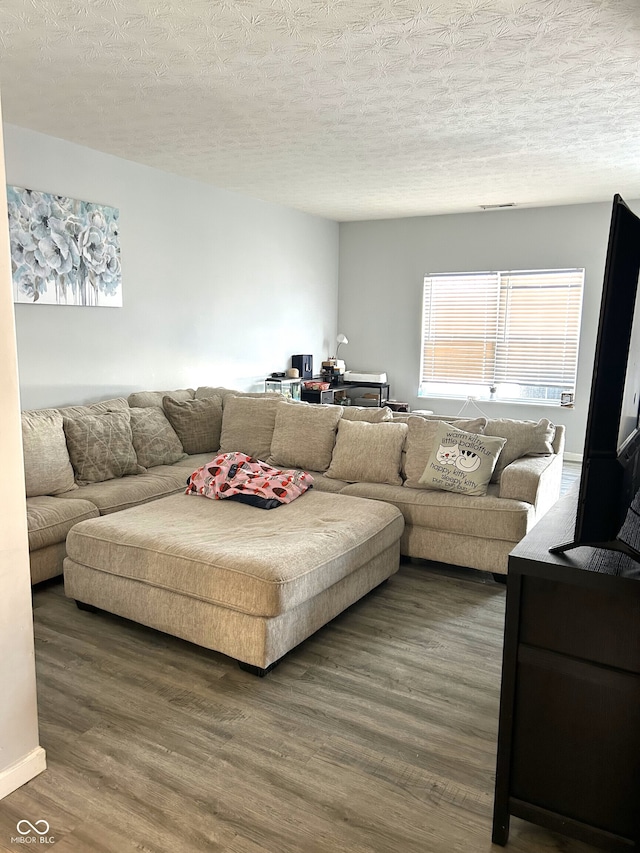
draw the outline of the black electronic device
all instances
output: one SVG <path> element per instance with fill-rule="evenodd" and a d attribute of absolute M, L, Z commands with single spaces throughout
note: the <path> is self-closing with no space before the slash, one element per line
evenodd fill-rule
<path fill-rule="evenodd" d="M 613 201 L 590 399 L 575 527 L 573 541 L 550 548 L 551 553 L 560 553 L 582 545 L 621 551 L 640 562 L 637 536 L 629 535 L 629 531 L 638 531 L 637 507 L 634 498 L 640 488 L 640 301 L 637 296 L 640 267 L 640 219 L 627 206 L 619 194 Z M 635 519 L 625 519 L 629 513 Z"/>
<path fill-rule="evenodd" d="M 324 362 L 320 374 L 322 380 L 325 381 L 331 382 L 332 385 L 339 385 L 344 383 L 344 372 L 334 365 L 326 365 Z"/>
<path fill-rule="evenodd" d="M 311 379 L 313 376 L 313 355 L 303 355 L 299 354 L 291 356 L 291 367 L 299 370 L 299 377 L 302 379 Z"/>

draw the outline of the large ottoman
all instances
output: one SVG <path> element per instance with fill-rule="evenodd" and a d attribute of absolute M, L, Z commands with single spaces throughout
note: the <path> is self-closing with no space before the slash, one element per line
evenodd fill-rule
<path fill-rule="evenodd" d="M 261 675 L 283 655 L 399 569 L 399 541 L 405 524 L 398 509 L 379 501 L 310 491 L 291 503 L 268 511 L 229 500 L 212 500 L 199 496 L 175 495 L 75 525 L 68 534 L 64 564 L 65 594 L 80 603 L 102 609 L 231 656 Z"/>

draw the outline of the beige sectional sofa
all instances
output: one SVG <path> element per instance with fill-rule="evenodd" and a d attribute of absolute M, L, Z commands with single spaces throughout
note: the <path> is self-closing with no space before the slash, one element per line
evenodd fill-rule
<path fill-rule="evenodd" d="M 452 421 L 452 425 L 482 436 L 497 436 L 506 439 L 486 495 L 461 494 L 425 486 L 419 479 L 433 449 L 440 420 L 416 415 L 395 415 L 387 409 L 364 409 L 294 403 L 274 394 L 243 394 L 229 389 L 204 387 L 167 392 L 137 392 L 129 396 L 87 405 L 23 412 L 23 438 L 32 583 L 61 574 L 67 533 L 79 521 L 115 512 L 184 491 L 188 475 L 219 451 L 241 451 L 283 468 L 301 468 L 313 473 L 315 490 L 388 502 L 399 509 L 404 519 L 401 554 L 506 574 L 508 553 L 559 496 L 565 428 L 542 422 L 481 419 Z M 277 510 L 268 514 L 275 527 L 279 523 Z"/>

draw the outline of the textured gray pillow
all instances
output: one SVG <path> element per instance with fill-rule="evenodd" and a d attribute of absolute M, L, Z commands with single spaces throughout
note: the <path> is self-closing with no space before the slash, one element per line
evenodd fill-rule
<path fill-rule="evenodd" d="M 74 479 L 74 472 L 69 456 L 64 432 L 62 415 L 55 409 L 28 411 L 22 412 L 22 432 L 26 496 L 55 495 L 77 488 Z"/>
<path fill-rule="evenodd" d="M 393 413 L 388 407 L 364 406 L 343 406 L 342 419 L 352 421 L 362 421 L 372 423 L 376 423 L 390 421 L 393 419 Z"/>
<path fill-rule="evenodd" d="M 506 439 L 506 443 L 499 457 L 492 476 L 492 482 L 497 482 L 504 468 L 515 460 L 524 456 L 547 455 L 554 453 L 552 443 L 555 436 L 555 425 L 547 419 L 542 419 L 537 422 L 508 419 L 489 419 L 483 434 L 502 437 Z"/>
<path fill-rule="evenodd" d="M 363 421 L 351 421 L 342 419 L 339 423 L 330 466 L 325 473 L 325 477 L 352 482 L 386 483 L 392 485 L 402 485 L 400 471 L 402 451 L 408 428 L 406 424 L 389 422 L 370 423 Z"/>
<path fill-rule="evenodd" d="M 195 399 L 204 399 L 216 396 L 220 397 L 224 402 L 224 399 L 227 395 L 240 396 L 240 392 L 233 391 L 222 386 L 199 386 L 195 391 Z"/>
<path fill-rule="evenodd" d="M 194 389 L 180 389 L 171 391 L 141 391 L 131 393 L 128 398 L 128 405 L 133 408 L 153 406 L 160 408 L 163 406 L 163 399 L 167 396 L 175 400 L 189 400 L 194 398 L 195 394 Z"/>
<path fill-rule="evenodd" d="M 195 392 L 196 399 L 205 399 L 214 396 L 218 396 L 222 399 L 223 409 L 227 399 L 231 397 L 248 397 L 255 398 L 286 399 L 283 393 L 270 391 L 266 392 L 243 392 L 219 386 L 199 386 Z"/>
<path fill-rule="evenodd" d="M 408 430 L 405 445 L 404 475 L 406 479 L 405 486 L 411 488 L 426 488 L 425 484 L 420 481 L 432 451 L 437 430 L 444 421 L 428 420 L 418 416 L 410 416 L 407 420 Z M 482 434 L 487 421 L 485 417 L 467 420 L 463 419 L 456 420 L 456 427 L 471 433 Z"/>
<path fill-rule="evenodd" d="M 270 451 L 276 416 L 276 408 L 283 403 L 279 397 L 252 397 L 244 396 L 227 396 L 224 400 L 220 445 L 220 452 L 225 453 L 237 451 L 261 460 L 266 461 Z"/>
<path fill-rule="evenodd" d="M 335 441 L 336 429 L 342 414 L 342 407 L 333 405 L 320 405 L 301 403 L 278 402 L 270 456 L 267 462 L 273 466 L 314 471 L 326 471 L 330 464 Z"/>
<path fill-rule="evenodd" d="M 217 453 L 220 446 L 220 441 L 222 418 L 222 400 L 217 396 L 204 399 L 198 399 L 178 401 L 166 396 L 163 400 L 164 411 L 173 428 L 179 437 L 185 452 L 189 454 L 208 453 Z"/>
<path fill-rule="evenodd" d="M 118 411 L 128 411 L 129 405 L 126 398 L 114 398 L 85 405 L 76 405 L 59 408 L 58 410 L 65 418 L 83 417 L 87 415 L 97 414 L 105 412 Z"/>
<path fill-rule="evenodd" d="M 186 456 L 180 439 L 161 408 L 153 406 L 130 408 L 130 418 L 132 434 L 132 441 L 139 464 L 146 468 L 162 465 L 170 465 Z"/>
<path fill-rule="evenodd" d="M 419 482 L 428 489 L 442 490 L 475 496 L 485 495 L 498 455 L 507 440 L 497 437 L 490 437 L 460 430 L 448 423 L 439 422 L 433 440 L 433 446 L 428 462 Z"/>
<path fill-rule="evenodd" d="M 69 418 L 63 415 L 63 423 L 70 458 L 76 473 L 76 481 L 81 484 L 100 482 L 121 477 L 128 474 L 144 473 L 145 469 L 138 464 L 135 450 L 133 446 L 130 422 L 130 413 L 128 408 L 123 411 L 104 412 Z"/>

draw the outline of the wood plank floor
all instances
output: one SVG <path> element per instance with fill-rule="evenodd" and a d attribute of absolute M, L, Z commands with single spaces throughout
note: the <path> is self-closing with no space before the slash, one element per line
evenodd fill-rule
<path fill-rule="evenodd" d="M 57 853 L 204 853 L 473 853 L 500 850 L 490 843 L 505 590 L 481 572 L 435 570 L 424 563 L 405 563 L 397 575 L 293 651 L 263 680 L 242 672 L 230 659 L 113 616 L 78 611 L 57 582 L 34 592 L 34 605 L 41 734 L 50 769 L 0 802 L 0 850 L 26 849 L 11 842 L 18 820 L 48 820 Z M 586 853 L 593 849 L 513 818 L 509 853 Z"/>
<path fill-rule="evenodd" d="M 581 474 L 582 464 L 578 462 L 572 462 L 564 461 L 561 486 L 561 494 L 564 494 L 577 484 Z"/>

